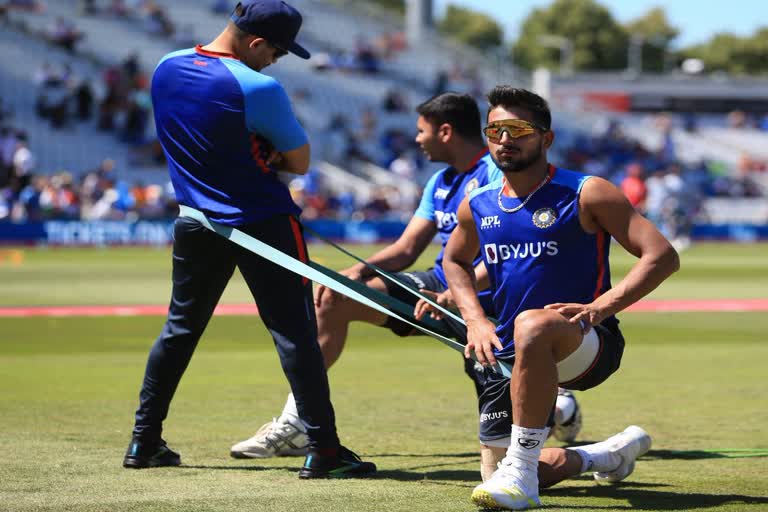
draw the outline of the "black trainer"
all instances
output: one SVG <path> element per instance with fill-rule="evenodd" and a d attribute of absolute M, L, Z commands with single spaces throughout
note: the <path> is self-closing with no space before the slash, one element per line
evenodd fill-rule
<path fill-rule="evenodd" d="M 374 475 L 377 469 L 374 463 L 362 461 L 359 456 L 347 448 L 340 446 L 336 455 L 324 455 L 312 450 L 306 457 L 304 465 L 299 472 L 299 478 L 305 479 L 316 478 L 345 478 L 366 477 Z"/>
<path fill-rule="evenodd" d="M 162 439 L 157 442 L 148 442 L 134 438 L 130 443 L 123 462 L 123 467 L 136 469 L 156 467 L 179 466 L 182 462 L 179 454 L 171 450 Z"/>

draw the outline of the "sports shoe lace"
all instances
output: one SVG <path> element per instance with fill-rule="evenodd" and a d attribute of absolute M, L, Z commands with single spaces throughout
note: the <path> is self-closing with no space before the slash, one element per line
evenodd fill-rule
<path fill-rule="evenodd" d="M 340 450 L 339 454 L 340 458 L 350 458 L 355 462 L 362 462 L 362 460 L 356 453 L 349 449 L 345 447 L 341 447 Z"/>
<path fill-rule="evenodd" d="M 508 485 L 509 478 L 515 481 L 517 486 L 522 486 L 524 490 L 534 489 L 538 488 L 538 484 L 537 480 L 531 481 L 529 472 L 528 470 L 533 469 L 535 476 L 535 469 L 525 467 L 523 462 L 513 457 L 507 456 L 503 460 L 497 464 L 497 471 L 493 473 L 491 479 L 496 480 L 501 480 L 499 483 L 503 485 Z"/>
<path fill-rule="evenodd" d="M 265 440 L 271 443 L 275 444 L 282 441 L 286 441 L 286 437 L 293 432 L 297 432 L 300 430 L 289 422 L 279 422 L 277 418 L 273 418 L 272 423 L 266 425 L 259 430 L 263 430 L 262 435 Z"/>

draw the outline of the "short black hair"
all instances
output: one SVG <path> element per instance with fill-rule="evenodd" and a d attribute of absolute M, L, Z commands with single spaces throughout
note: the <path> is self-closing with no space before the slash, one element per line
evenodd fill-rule
<path fill-rule="evenodd" d="M 521 108 L 527 110 L 532 114 L 534 123 L 540 127 L 550 131 L 551 127 L 551 113 L 547 101 L 540 96 L 528 90 L 507 85 L 498 85 L 491 90 L 487 96 L 490 111 L 500 106 L 506 109 L 515 108 Z"/>
<path fill-rule="evenodd" d="M 467 94 L 461 94 L 453 92 L 447 92 L 435 96 L 416 107 L 416 112 L 431 123 L 439 125 L 448 124 L 461 136 L 471 139 L 482 139 L 481 132 L 481 116 L 477 103 L 473 97 Z"/>

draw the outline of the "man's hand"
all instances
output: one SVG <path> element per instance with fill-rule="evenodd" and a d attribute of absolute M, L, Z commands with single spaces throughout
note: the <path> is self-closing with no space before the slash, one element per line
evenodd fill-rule
<path fill-rule="evenodd" d="M 432 305 L 423 299 L 419 299 L 414 309 L 414 315 L 417 320 L 420 320 L 425 314 L 429 313 L 431 318 L 438 320 L 442 320 L 445 316 L 443 312 L 438 310 Z M 450 289 L 440 293 L 423 289 L 419 292 L 429 297 L 439 305 L 446 309 L 456 309 L 456 305 L 453 299 Z"/>
<path fill-rule="evenodd" d="M 323 285 L 319 285 L 315 294 L 315 306 L 319 308 L 320 306 L 331 307 L 335 302 L 340 294 L 337 293 Z M 350 268 L 338 272 L 342 275 L 354 281 L 362 281 L 361 271 L 356 269 L 354 266 Z"/>
<path fill-rule="evenodd" d="M 555 303 L 545 306 L 545 309 L 554 310 L 567 318 L 569 322 L 576 325 L 580 325 L 583 334 L 586 334 L 592 326 L 599 324 L 607 315 L 600 311 L 592 304 L 566 303 Z"/>
<path fill-rule="evenodd" d="M 477 361 L 484 366 L 497 364 L 493 351 L 494 347 L 502 351 L 503 347 L 495 332 L 496 326 L 486 318 L 471 321 L 467 321 L 467 344 L 464 352 L 467 359 L 471 358 L 471 351 L 474 350 L 477 358 Z"/>

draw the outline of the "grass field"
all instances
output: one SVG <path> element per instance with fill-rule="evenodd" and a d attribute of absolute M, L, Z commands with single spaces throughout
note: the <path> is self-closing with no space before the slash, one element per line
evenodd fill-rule
<path fill-rule="evenodd" d="M 229 445 L 253 434 L 258 426 L 279 414 L 288 389 L 271 342 L 257 317 L 214 317 L 179 388 L 164 430 L 170 445 L 182 453 L 184 467 L 129 472 L 120 466 L 128 440 L 147 353 L 164 320 L 160 317 L 72 317 L 0 318 L 0 511 L 414 511 L 474 511 L 468 495 L 479 480 L 475 404 L 471 385 L 462 372 L 458 355 L 429 338 L 400 339 L 380 329 L 359 325 L 353 328 L 347 350 L 330 375 L 341 440 L 380 466 L 379 476 L 373 480 L 305 482 L 295 476 L 302 459 L 235 460 L 228 457 Z M 765 392 L 768 313 L 627 313 L 620 317 L 628 344 L 621 370 L 601 387 L 578 395 L 586 415 L 581 441 L 599 440 L 635 422 L 654 436 L 654 447 L 627 481 L 614 487 L 598 486 L 588 477 L 567 481 L 541 495 L 547 510 L 687 510 L 768 511 L 768 404 Z M 98 304 L 167 304 L 170 258 L 167 249 L 24 249 L 15 263 L 0 257 L 0 306 Z M 682 253 L 683 269 L 651 297 L 681 299 L 768 298 L 768 246 L 703 244 Z M 337 269 L 349 264 L 347 259 L 315 245 L 309 249 L 315 259 Z M 222 302 L 247 303 L 251 298 L 238 275 L 226 292 Z M 615 250 L 614 281 L 625 272 L 632 259 Z M 359 246 L 354 250 L 364 256 L 376 248 Z M 418 264 L 428 266 L 430 254 Z"/>

